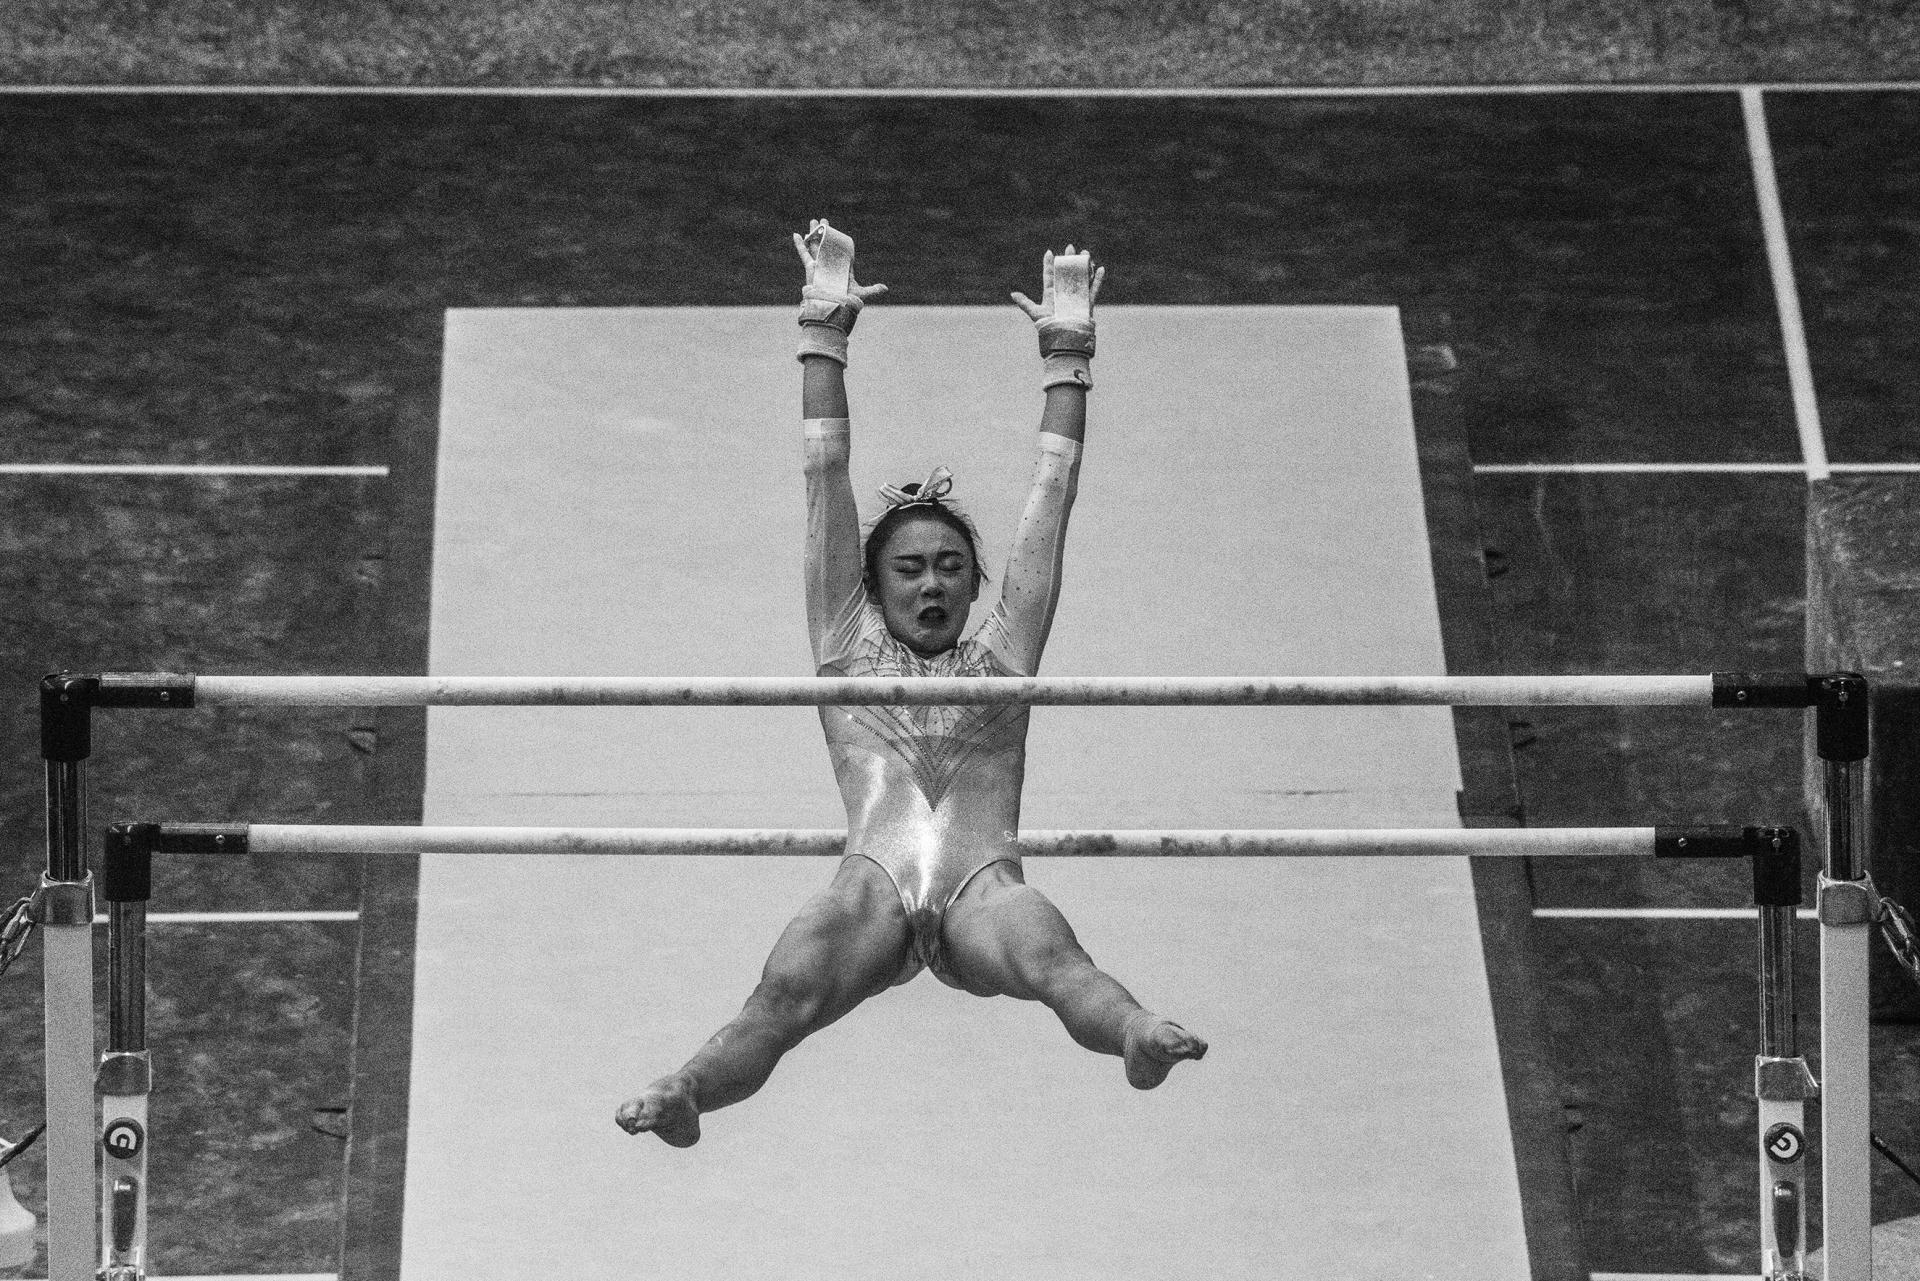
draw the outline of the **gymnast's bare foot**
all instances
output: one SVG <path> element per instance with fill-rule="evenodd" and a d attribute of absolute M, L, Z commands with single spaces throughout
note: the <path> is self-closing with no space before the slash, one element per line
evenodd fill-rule
<path fill-rule="evenodd" d="M 1209 1048 L 1204 1040 L 1172 1022 L 1142 1010 L 1130 1017 L 1125 1032 L 1124 1057 L 1127 1080 L 1137 1089 L 1152 1089 L 1163 1081 L 1176 1063 L 1185 1060 L 1200 1060 Z"/>
<path fill-rule="evenodd" d="M 657 1080 L 638 1096 L 622 1104 L 616 1114 L 616 1123 L 631 1134 L 651 1131 L 668 1144 L 677 1147 L 691 1147 L 700 1139 L 699 1110 L 686 1081 L 675 1075 Z"/>

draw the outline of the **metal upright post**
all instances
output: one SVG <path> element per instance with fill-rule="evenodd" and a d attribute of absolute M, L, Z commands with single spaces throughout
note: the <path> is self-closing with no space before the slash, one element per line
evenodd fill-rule
<path fill-rule="evenodd" d="M 1755 1078 L 1759 1139 L 1761 1275 L 1766 1281 L 1794 1281 L 1805 1273 L 1807 1180 L 1805 1106 L 1819 1091 L 1798 1046 L 1794 975 L 1794 929 L 1797 905 L 1801 902 L 1799 836 L 1793 829 L 1762 829 L 1752 859 L 1754 900 L 1759 910 L 1758 961 L 1760 1032 Z"/>
<path fill-rule="evenodd" d="M 1821 676 L 1816 683 L 1816 749 L 1823 763 L 1825 869 L 1818 882 L 1818 912 L 1821 928 L 1822 1212 L 1826 1281 L 1872 1281 L 1869 1038 L 1869 956 L 1872 924 L 1879 916 L 1879 899 L 1866 872 L 1864 782 L 1869 741 L 1869 701 L 1866 680 L 1855 673 Z"/>
<path fill-rule="evenodd" d="M 94 1098 L 91 1086 L 94 1061 L 92 934 L 93 893 L 82 836 L 86 826 L 86 759 L 90 753 L 90 711 L 99 682 L 95 677 L 63 673 L 47 677 L 40 688 L 41 739 L 46 778 L 46 866 L 37 900 L 37 923 L 43 936 L 45 1044 L 45 1104 L 47 1151 L 47 1244 L 49 1281 L 92 1281 L 94 1262 Z"/>
<path fill-rule="evenodd" d="M 146 1276 L 148 1119 L 151 1072 L 145 1025 L 145 928 L 147 904 L 151 894 L 151 860 L 158 826 L 150 824 L 119 824 L 108 831 L 102 867 L 101 892 L 108 909 L 109 993 L 109 1042 L 99 1066 L 97 1081 L 102 1121 L 101 1218 L 103 1233 L 99 1281 L 141 1281 Z"/>

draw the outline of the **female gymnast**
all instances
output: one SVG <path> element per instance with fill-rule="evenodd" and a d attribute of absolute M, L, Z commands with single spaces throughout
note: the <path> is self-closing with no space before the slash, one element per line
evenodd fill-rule
<path fill-rule="evenodd" d="M 756 1093 L 785 1053 L 868 998 L 929 968 L 942 982 L 980 996 L 1006 995 L 1046 1003 L 1082 1047 L 1123 1058 L 1129 1083 L 1152 1089 L 1182 1060 L 1202 1058 L 1207 1043 L 1177 1024 L 1143 1009 L 1120 984 L 1095 966 L 1054 904 L 1024 881 L 1016 846 L 1029 706 L 1002 704 L 960 707 L 821 707 L 819 711 L 848 818 L 846 853 L 832 883 L 785 928 L 742 1010 L 683 1066 L 619 1107 L 615 1121 L 630 1133 L 652 1132 L 676 1148 L 698 1142 L 701 1116 Z M 971 638 L 960 639 L 982 580 L 974 526 L 947 498 L 952 478 L 940 467 L 925 483 L 882 488 L 885 507 L 863 538 L 849 475 L 849 418 L 844 376 L 850 334 L 861 308 L 886 287 L 854 283 L 852 240 L 820 220 L 793 240 L 808 273 L 800 310 L 804 451 L 807 498 L 806 601 L 814 659 L 820 676 L 1030 676 L 1036 672 L 1058 597 L 1064 538 L 1083 444 L 1094 340 L 1092 305 L 1104 276 L 1085 253 L 1044 254 L 1042 300 L 1011 294 L 1039 331 L 1045 399 L 1036 471 L 995 607 Z"/>

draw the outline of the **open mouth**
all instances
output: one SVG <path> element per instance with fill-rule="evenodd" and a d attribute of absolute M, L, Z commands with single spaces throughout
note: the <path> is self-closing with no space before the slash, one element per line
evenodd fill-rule
<path fill-rule="evenodd" d="M 929 606 L 921 610 L 917 616 L 918 621 L 925 626 L 936 627 L 945 623 L 948 618 L 948 612 L 941 606 Z"/>

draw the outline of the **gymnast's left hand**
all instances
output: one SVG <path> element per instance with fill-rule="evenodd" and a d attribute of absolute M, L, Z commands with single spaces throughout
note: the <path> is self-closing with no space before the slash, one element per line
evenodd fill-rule
<path fill-rule="evenodd" d="M 829 225 L 825 219 L 811 220 L 806 236 L 794 232 L 792 240 L 806 273 L 802 294 L 801 324 L 828 324 L 849 333 L 865 303 L 886 294 L 886 284 L 859 285 L 852 274 L 854 247 L 851 238 Z"/>

